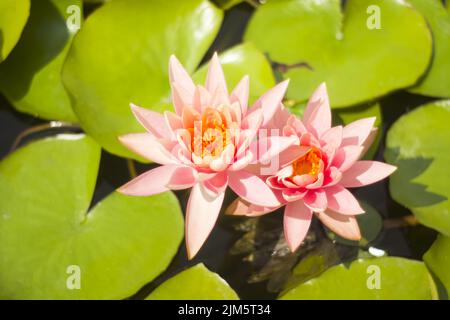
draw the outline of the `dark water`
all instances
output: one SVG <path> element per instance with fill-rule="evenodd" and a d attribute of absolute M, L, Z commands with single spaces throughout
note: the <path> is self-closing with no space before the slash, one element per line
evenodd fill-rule
<path fill-rule="evenodd" d="M 200 252 L 193 261 L 188 261 L 184 244 L 181 245 L 177 254 L 167 270 L 132 298 L 143 298 L 159 284 L 189 266 L 202 262 L 211 270 L 220 274 L 237 292 L 241 298 L 275 298 L 289 275 L 290 270 L 295 264 L 309 253 L 332 256 L 330 265 L 355 259 L 359 248 L 332 244 L 327 238 L 320 224 L 314 221 L 305 245 L 296 254 L 289 254 L 282 242 L 282 214 L 271 214 L 255 220 L 221 215 L 216 227 Z M 423 254 L 435 239 L 436 233 L 432 230 L 422 226 L 415 227 L 385 228 L 377 238 L 369 245 L 384 250 L 390 255 L 420 260 Z M 7 155 L 19 135 L 26 130 L 47 122 L 14 111 L 6 100 L 0 95 L 0 159 Z M 97 184 L 92 206 L 130 179 L 126 160 L 103 152 Z M 385 131 L 402 115 L 431 99 L 403 92 L 398 92 L 381 99 L 384 123 L 379 133 L 383 135 L 375 159 L 383 161 Z M 242 32 L 252 12 L 251 6 L 243 4 L 227 12 L 218 39 L 205 57 L 206 61 L 214 50 L 221 51 L 240 42 L 242 37 Z M 356 196 L 374 207 L 386 220 L 411 214 L 408 210 L 391 199 L 389 195 L 387 180 L 355 191 Z M 52 129 L 30 135 L 23 140 L 22 144 L 33 139 L 54 134 L 62 130 Z M 189 191 L 176 192 L 184 211 Z M 139 173 L 148 170 L 152 165 L 135 164 Z M 228 191 L 224 207 L 234 199 L 235 195 Z M 88 13 L 96 8 L 89 7 Z"/>

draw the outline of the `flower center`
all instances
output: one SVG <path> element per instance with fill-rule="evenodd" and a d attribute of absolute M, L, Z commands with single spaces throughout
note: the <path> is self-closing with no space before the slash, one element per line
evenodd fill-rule
<path fill-rule="evenodd" d="M 308 174 L 315 177 L 317 176 L 320 170 L 321 153 L 318 149 L 313 147 L 310 151 L 298 159 L 292 164 L 293 168 L 293 172 L 292 177 L 301 175 Z"/>
<path fill-rule="evenodd" d="M 190 129 L 192 138 L 191 143 L 192 150 L 194 150 L 194 154 L 203 158 L 207 156 L 218 157 L 231 140 L 231 136 L 226 124 L 226 120 L 222 113 L 212 108 L 206 108 L 202 114 L 201 121 L 197 120 L 194 124 L 194 128 Z"/>

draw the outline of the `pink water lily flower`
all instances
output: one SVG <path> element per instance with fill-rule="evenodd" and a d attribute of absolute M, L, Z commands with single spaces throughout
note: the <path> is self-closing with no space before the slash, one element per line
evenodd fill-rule
<path fill-rule="evenodd" d="M 331 127 L 332 119 L 326 87 L 323 83 L 314 93 L 307 105 L 302 120 L 292 115 L 288 119 L 282 128 L 281 136 L 295 136 L 298 140 L 294 146 L 280 154 L 280 159 L 287 159 L 285 163 L 280 160 L 281 169 L 263 177 L 284 206 L 284 232 L 287 243 L 291 250 L 295 251 L 302 242 L 308 231 L 313 213 L 330 229 L 341 236 L 354 241 L 362 238 L 355 216 L 364 213 L 357 200 L 347 188 L 359 187 L 371 184 L 385 178 L 395 171 L 396 167 L 381 162 L 360 160 L 364 153 L 373 141 L 375 135 L 374 124 L 375 118 L 366 118 L 351 123 L 344 127 L 340 126 Z M 255 216 L 272 212 L 280 207 L 267 207 L 238 198 L 228 209 L 226 213 L 241 215 Z M 295 159 L 286 155 L 295 153 L 299 153 Z"/>
<path fill-rule="evenodd" d="M 215 53 L 209 65 L 205 86 L 195 85 L 186 71 L 174 55 L 169 60 L 169 76 L 175 113 L 169 112 L 162 114 L 132 105 L 132 112 L 147 132 L 128 134 L 119 138 L 122 144 L 137 154 L 161 165 L 139 176 L 119 189 L 122 194 L 137 196 L 148 196 L 171 190 L 192 188 L 187 206 L 185 232 L 188 257 L 192 258 L 196 255 L 214 226 L 223 202 L 225 189 L 228 185 L 242 198 L 262 206 L 277 206 L 281 204 L 267 184 L 258 176 L 243 170 L 251 161 L 255 161 L 259 157 L 251 152 L 250 147 L 259 129 L 271 123 L 286 91 L 287 81 L 280 83 L 259 98 L 251 108 L 247 109 L 249 94 L 249 79 L 246 75 L 229 94 L 221 65 Z M 266 137 L 264 143 L 270 146 L 265 153 L 277 154 L 291 145 L 293 141 L 292 137 Z"/>

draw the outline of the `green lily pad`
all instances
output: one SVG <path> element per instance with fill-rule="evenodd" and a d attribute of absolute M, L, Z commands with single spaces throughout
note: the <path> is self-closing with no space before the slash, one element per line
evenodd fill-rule
<path fill-rule="evenodd" d="M 366 213 L 356 216 L 360 230 L 362 238 L 358 241 L 354 241 L 342 238 L 331 231 L 328 231 L 327 234 L 329 238 L 337 242 L 345 245 L 358 246 L 366 246 L 377 237 L 381 230 L 383 226 L 383 222 L 381 217 L 377 210 L 368 204 L 364 202 L 359 202 Z"/>
<path fill-rule="evenodd" d="M 78 8 L 81 20 L 82 12 L 82 0 L 32 0 L 29 19 L 20 40 L 6 61 L 0 65 L 0 90 L 17 110 L 42 118 L 52 120 L 62 120 L 77 123 L 77 119 L 71 108 L 70 101 L 61 81 L 61 69 L 73 37 L 76 31 L 72 26 L 73 18 L 73 8 Z M 69 21 L 71 28 L 68 27 L 67 21 Z"/>
<path fill-rule="evenodd" d="M 0 0 L 0 62 L 6 59 L 11 51 L 17 43 L 21 35 L 23 29 L 29 16 L 30 0 Z"/>
<path fill-rule="evenodd" d="M 180 273 L 163 283 L 150 294 L 145 300 L 238 300 L 239 298 L 233 289 L 217 274 L 208 270 L 202 263 L 200 263 Z"/>
<path fill-rule="evenodd" d="M 409 2 L 423 14 L 427 19 L 433 33 L 434 51 L 432 64 L 424 78 L 418 85 L 409 90 L 412 92 L 435 97 L 450 97 L 450 80 L 448 76 L 450 73 L 450 7 L 448 0 L 446 9 L 441 0 L 409 0 Z"/>
<path fill-rule="evenodd" d="M 67 57 L 63 70 L 63 81 L 72 99 L 72 105 L 83 129 L 94 138 L 107 150 L 112 153 L 138 159 L 135 155 L 119 143 L 118 136 L 132 132 L 138 132 L 143 130 L 132 114 L 129 106 L 131 102 L 157 111 L 172 110 L 168 73 L 168 64 L 170 55 L 175 54 L 189 72 L 193 72 L 216 36 L 224 14 L 207 0 L 176 0 L 172 1 L 162 0 L 114 0 L 103 5 L 91 14 L 77 35 Z"/>
<path fill-rule="evenodd" d="M 394 299 L 397 300 L 409 299 L 414 300 L 427 300 L 436 298 L 436 290 L 435 285 L 423 262 L 394 257 L 384 257 L 373 259 L 359 259 L 353 262 L 348 267 L 343 264 L 330 268 L 318 277 L 310 280 L 289 291 L 279 299 L 285 300 L 330 299 L 344 300 L 344 299 L 367 300 L 377 299 L 388 300 Z"/>
<path fill-rule="evenodd" d="M 264 55 L 252 44 L 248 43 L 245 43 L 231 48 L 219 55 L 219 59 L 222 65 L 227 82 L 227 86 L 231 89 L 239 82 L 244 75 L 249 75 L 250 81 L 250 95 L 249 100 L 250 104 L 254 102 L 264 93 L 276 84 L 275 79 L 270 64 Z M 207 71 L 207 65 L 205 64 L 194 74 L 193 78 L 196 83 L 204 83 Z"/>
<path fill-rule="evenodd" d="M 433 275 L 437 277 L 441 284 L 444 288 L 445 292 L 442 292 L 442 298 L 448 299 L 450 292 L 450 238 L 440 235 L 429 250 L 424 254 L 424 260 L 426 264 L 433 274 Z"/>
<path fill-rule="evenodd" d="M 114 192 L 99 203 L 87 213 L 93 195 L 100 158 L 100 147 L 88 136 L 70 134 L 37 141 L 23 147 L 7 157 L 0 164 L 0 298 L 9 299 L 118 299 L 130 296 L 165 270 L 177 250 L 183 235 L 183 218 L 177 199 L 171 192 L 149 197 L 130 197 Z"/>
<path fill-rule="evenodd" d="M 321 82 L 327 82 L 332 107 L 346 107 L 370 100 L 395 90 L 413 85 L 427 69 L 432 52 L 432 37 L 424 17 L 415 9 L 404 1 L 388 0 L 347 0 L 343 11 L 341 11 L 341 0 L 318 1 L 314 0 L 284 0 L 282 1 L 269 1 L 257 9 L 249 24 L 244 39 L 255 43 L 258 48 L 269 55 L 270 59 L 279 64 L 277 69 L 283 77 L 292 79 L 286 97 L 300 101 L 306 101 Z M 376 29 L 376 15 L 377 11 L 380 15 L 380 29 Z"/>
<path fill-rule="evenodd" d="M 450 237 L 450 203 L 448 199 L 450 195 L 450 181 L 448 177 L 448 165 L 450 161 L 450 131 L 448 127 L 450 120 L 450 100 L 430 103 L 422 106 L 403 116 L 392 126 L 387 135 L 387 148 L 385 152 L 385 157 L 388 162 L 397 166 L 397 170 L 390 178 L 390 194 L 396 201 L 410 209 L 422 224 L 437 230 Z"/>

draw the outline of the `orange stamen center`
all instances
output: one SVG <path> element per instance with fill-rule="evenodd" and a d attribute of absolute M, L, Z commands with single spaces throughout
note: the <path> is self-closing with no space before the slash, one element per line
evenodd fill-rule
<path fill-rule="evenodd" d="M 321 153 L 317 148 L 312 148 L 310 151 L 298 159 L 292 164 L 293 168 L 293 172 L 292 177 L 300 175 L 308 174 L 312 176 L 317 177 L 320 169 Z"/>
<path fill-rule="evenodd" d="M 212 108 L 206 108 L 203 113 L 200 121 L 195 121 L 194 128 L 188 129 L 191 133 L 191 147 L 195 155 L 203 158 L 206 156 L 210 156 L 215 157 L 220 155 L 225 147 L 231 142 L 231 136 L 226 124 L 226 120 L 222 113 Z"/>

